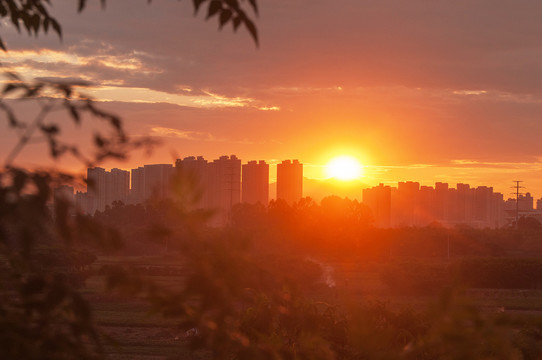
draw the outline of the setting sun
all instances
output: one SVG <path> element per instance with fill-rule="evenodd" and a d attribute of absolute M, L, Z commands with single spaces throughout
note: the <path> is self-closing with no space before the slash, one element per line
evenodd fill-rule
<path fill-rule="evenodd" d="M 327 176 L 341 180 L 352 180 L 360 178 L 362 175 L 362 167 L 358 160 L 350 156 L 340 156 L 331 160 L 326 166 L 326 172 Z"/>

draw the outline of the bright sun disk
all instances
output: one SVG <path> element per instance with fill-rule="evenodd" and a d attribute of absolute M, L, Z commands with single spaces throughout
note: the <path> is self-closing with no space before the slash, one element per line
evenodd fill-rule
<path fill-rule="evenodd" d="M 350 156 L 340 156 L 331 160 L 326 166 L 326 172 L 327 176 L 341 180 L 352 180 L 360 178 L 362 175 L 362 167 L 358 160 Z"/>

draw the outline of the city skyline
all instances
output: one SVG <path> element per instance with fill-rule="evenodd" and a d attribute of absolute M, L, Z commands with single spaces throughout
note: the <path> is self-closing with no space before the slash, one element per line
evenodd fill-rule
<path fill-rule="evenodd" d="M 269 191 L 272 184 L 269 179 L 269 165 L 262 160 L 258 161 L 252 160 L 241 166 L 241 160 L 235 155 L 228 156 L 224 155 L 210 162 L 201 156 L 192 156 L 176 159 L 174 164 L 145 164 L 129 171 L 114 168 L 109 171 L 101 167 L 87 168 L 86 192 L 80 191 L 75 192 L 73 187 L 63 185 L 55 190 L 54 202 L 66 196 L 68 188 L 76 208 L 86 214 L 93 214 L 97 211 L 102 212 L 116 202 L 127 204 L 144 204 L 163 199 L 181 200 L 188 210 L 212 210 L 211 224 L 224 226 L 229 220 L 233 207 L 240 203 L 268 205 L 269 199 Z M 303 184 L 303 165 L 297 160 L 286 160 L 281 163 L 283 169 L 276 182 L 276 199 L 282 199 L 291 205 L 303 198 L 302 188 Z"/>
<path fill-rule="evenodd" d="M 411 180 L 426 184 L 442 181 L 490 184 L 504 194 L 513 179 L 525 180 L 534 194 L 542 194 L 542 152 L 537 135 L 542 132 L 540 86 L 537 74 L 542 67 L 539 53 L 542 26 L 535 14 L 542 12 L 542 5 L 535 2 L 498 1 L 495 7 L 484 1 L 473 3 L 464 0 L 444 3 L 387 1 L 383 2 L 345 1 L 340 5 L 324 0 L 316 0 L 309 12 L 301 3 L 261 4 L 258 25 L 261 41 L 258 49 L 245 31 L 233 34 L 229 27 L 217 34 L 215 28 L 193 16 L 189 2 L 148 5 L 144 0 L 130 3 L 130 14 L 124 13 L 126 1 L 111 1 L 104 10 L 92 2 L 79 16 L 74 5 L 53 8 L 65 32 L 62 43 L 52 34 L 35 39 L 18 35 L 17 31 L 6 26 L 2 35 L 10 50 L 3 57 L 3 68 L 28 78 L 89 82 L 84 91 L 93 96 L 99 104 L 123 118 L 127 132 L 135 137 L 149 136 L 162 142 L 149 158 L 136 150 L 126 163 L 112 161 L 101 165 L 110 168 L 135 168 L 137 164 L 172 162 L 175 152 L 189 152 L 216 159 L 224 149 L 244 159 L 262 159 L 273 166 L 277 159 L 296 158 L 305 164 L 305 177 L 323 180 L 325 164 L 337 155 L 355 156 L 364 166 L 364 182 L 369 186 Z M 38 146 L 30 146 L 18 156 L 20 166 L 57 165 Z M 74 128 L 66 127 L 61 130 L 85 150 L 92 143 Z M 61 166 L 78 174 L 85 171 L 77 161 L 66 157 Z M 0 152 L 7 153 L 15 140 L 4 132 L 0 136 Z M 162 33 L 193 34 L 165 41 Z M 31 117 L 36 108 L 21 108 L 21 117 Z M 92 125 L 84 126 L 83 133 L 91 133 Z M 147 26 L 133 27 L 133 19 Z"/>
<path fill-rule="evenodd" d="M 330 177 L 321 178 L 317 179 L 305 176 L 306 170 L 312 165 L 303 163 L 303 193 L 308 196 L 318 199 L 326 196 L 333 195 L 361 200 L 361 190 L 381 185 L 392 186 L 396 185 L 401 182 L 415 182 L 420 184 L 420 186 L 432 186 L 437 183 L 442 182 L 453 185 L 465 183 L 473 187 L 488 186 L 494 188 L 496 192 L 502 193 L 505 199 L 511 198 L 515 198 L 515 188 L 516 180 L 510 180 L 503 189 L 496 186 L 490 183 L 483 183 L 469 182 L 467 176 L 463 179 L 450 180 L 442 179 L 435 179 L 424 181 L 414 178 L 408 178 L 391 181 L 382 181 L 376 184 L 370 184 L 363 181 L 364 177 L 353 179 L 343 180 Z M 285 160 L 275 160 L 271 164 L 265 160 L 248 160 L 243 166 L 255 161 L 266 164 L 269 172 L 269 185 L 276 185 L 277 179 L 277 166 Z M 145 165 L 134 168 L 110 168 L 110 170 L 119 170 L 131 172 L 130 181 L 130 190 L 134 185 L 134 171 L 141 169 Z M 527 192 L 534 195 L 535 200 L 538 196 L 542 197 L 542 192 L 538 193 L 526 182 L 522 180 L 522 184 L 525 185 L 522 189 L 522 194 Z M 276 189 L 270 189 L 269 195 L 269 199 L 276 198 Z M 175 166 L 176 162 L 183 159 L 178 159 L 169 164 L 146 164 L 149 165 L 162 165 Z M 76 184 L 75 189 L 80 190 L 85 189 L 85 184 Z M 204 156 L 198 155 L 197 158 L 206 161 Z M 189 156 L 187 158 L 196 158 L 195 156 Z M 325 164 L 320 167 L 325 168 Z"/>
<path fill-rule="evenodd" d="M 344 180 L 328 177 L 317 179 L 305 176 L 306 170 L 314 165 L 303 163 L 303 194 L 318 200 L 330 195 L 335 195 L 348 198 L 362 200 L 362 190 L 366 188 L 370 188 L 381 184 L 389 186 L 393 186 L 401 182 L 416 182 L 423 186 L 431 186 L 438 182 L 448 183 L 452 185 L 466 183 L 473 187 L 485 186 L 489 186 L 495 189 L 495 192 L 499 192 L 503 194 L 504 199 L 515 198 L 515 180 L 509 180 L 504 187 L 495 186 L 495 184 L 474 182 L 469 181 L 468 177 L 456 179 L 448 179 L 440 178 L 421 181 L 416 178 L 408 178 L 386 181 L 381 181 L 375 184 L 365 182 L 363 175 L 355 179 Z M 273 160 L 269 162 L 265 160 L 248 160 L 244 165 L 254 161 L 263 162 L 268 166 L 269 176 L 269 199 L 276 199 L 276 190 L 275 185 L 277 181 L 277 166 L 283 162 L 283 160 Z M 521 181 L 525 187 L 521 193 L 527 192 L 534 195 L 535 200 L 542 196 L 542 192 L 537 192 L 530 183 Z M 131 172 L 130 183 L 133 188 L 134 171 L 144 168 L 136 165 L 136 168 L 110 168 Z M 84 188 L 85 184 L 81 184 L 75 189 L 80 190 Z M 198 155 L 198 159 L 204 160 L 206 157 Z M 320 165 L 323 168 L 322 173 L 326 172 L 325 165 Z M 178 159 L 172 161 L 171 166 L 174 166 Z M 197 157 L 191 156 L 187 156 L 195 159 Z M 146 164 L 149 165 L 157 165 L 155 164 Z"/>
<path fill-rule="evenodd" d="M 171 164 L 149 164 L 131 170 L 135 176 L 129 189 L 127 176 L 129 172 L 117 169 L 88 168 L 89 181 L 95 186 L 88 186 L 86 193 L 75 191 L 72 186 L 63 185 L 54 189 L 54 207 L 58 199 L 73 202 L 78 210 L 92 215 L 95 211 L 103 211 L 117 201 L 127 204 L 142 204 L 163 198 L 178 199 L 174 189 L 184 187 L 184 200 L 196 199 L 187 203 L 189 210 L 205 209 L 212 210 L 211 225 L 222 226 L 228 223 L 234 206 L 240 203 L 267 205 L 270 200 L 283 200 L 292 207 L 305 196 L 302 192 L 302 165 L 296 160 L 286 160 L 281 163 L 280 182 L 274 183 L 269 181 L 267 164 L 263 161 L 250 161 L 241 166 L 241 160 L 233 156 L 222 156 L 210 163 L 202 157 L 191 156 L 176 160 L 174 168 Z M 521 217 L 532 218 L 542 223 L 542 198 L 535 200 L 529 192 L 516 194 L 516 199 L 509 198 L 487 186 L 472 187 L 468 184 L 458 183 L 455 189 L 447 183 L 438 182 L 431 186 L 421 186 L 417 181 L 400 182 L 394 187 L 382 184 L 362 189 L 363 197 L 361 202 L 371 210 L 375 227 L 390 228 L 409 226 L 426 226 L 437 223 L 447 227 L 465 225 L 475 228 L 499 228 L 511 226 Z M 276 186 L 278 197 L 274 199 L 269 199 L 269 188 Z M 142 178 L 145 196 L 141 196 L 138 188 Z M 121 185 L 115 184 L 122 178 Z"/>
<path fill-rule="evenodd" d="M 180 194 L 190 210 L 207 209 L 215 211 L 212 224 L 221 226 L 228 223 L 232 208 L 239 203 L 267 205 L 269 201 L 281 199 L 291 206 L 310 194 L 304 193 L 304 183 L 309 182 L 303 176 L 303 164 L 296 160 L 284 160 L 277 165 L 277 178 L 274 183 L 269 176 L 269 164 L 262 160 L 250 160 L 244 164 L 236 155 L 222 156 L 210 162 L 202 156 L 189 156 L 177 159 L 174 164 L 147 164 L 131 170 L 131 179 L 129 171 L 114 168 L 109 171 L 99 167 L 87 169 L 88 184 L 86 193 L 78 191 L 72 196 L 78 208 L 86 213 L 93 214 L 96 210 L 102 211 L 114 201 L 120 201 L 126 204 L 144 204 L 149 200 L 165 198 L 177 199 Z M 534 197 L 522 187 L 516 189 L 516 198 L 507 196 L 486 185 L 474 186 L 464 183 L 457 183 L 455 188 L 446 182 L 435 182 L 433 187 L 413 181 L 397 182 L 397 187 L 382 184 L 372 187 L 358 187 L 357 191 L 363 194 L 359 200 L 372 211 L 376 227 L 425 226 L 435 222 L 447 226 L 463 224 L 478 228 L 497 228 L 511 225 L 520 217 L 530 217 L 542 222 L 542 200 Z M 64 197 L 69 191 L 74 192 L 73 188 L 64 186 L 55 190 L 54 200 Z M 332 191 L 322 197 L 337 196 Z M 351 169 L 334 169 L 340 173 Z M 276 196 L 271 195 L 274 187 Z M 337 166 L 333 163 L 330 170 Z"/>

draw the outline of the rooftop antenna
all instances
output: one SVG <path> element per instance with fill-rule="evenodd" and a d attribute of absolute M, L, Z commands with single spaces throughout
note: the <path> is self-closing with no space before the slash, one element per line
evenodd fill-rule
<path fill-rule="evenodd" d="M 515 223 L 516 229 L 518 229 L 519 211 L 519 196 L 524 194 L 522 193 L 520 193 L 520 189 L 522 189 L 526 187 L 519 185 L 524 181 L 516 180 L 512 182 L 516 183 L 515 184 L 512 188 L 516 190 L 516 191 L 510 194 L 516 194 L 516 208 Z"/>

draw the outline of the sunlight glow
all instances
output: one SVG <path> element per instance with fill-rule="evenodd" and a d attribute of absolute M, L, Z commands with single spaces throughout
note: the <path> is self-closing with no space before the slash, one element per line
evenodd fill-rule
<path fill-rule="evenodd" d="M 349 156 L 340 156 L 331 160 L 326 166 L 326 172 L 327 176 L 341 180 L 350 180 L 359 179 L 362 175 L 362 166 L 356 158 Z"/>

